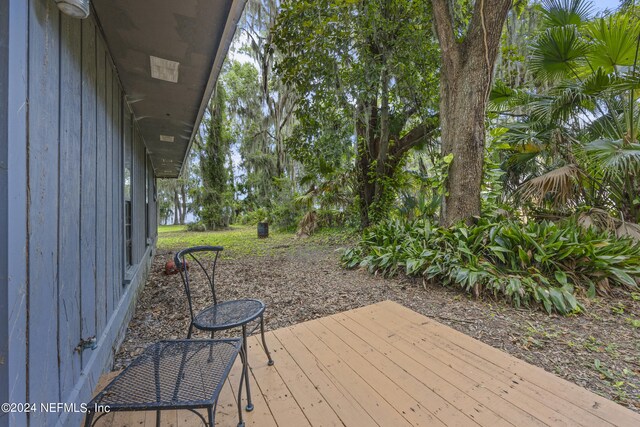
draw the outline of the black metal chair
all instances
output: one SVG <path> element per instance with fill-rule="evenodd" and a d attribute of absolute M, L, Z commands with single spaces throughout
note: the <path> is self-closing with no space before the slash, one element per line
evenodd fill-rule
<path fill-rule="evenodd" d="M 247 341 L 247 336 L 252 335 L 259 327 L 264 350 L 268 359 L 269 367 L 274 364 L 267 346 L 264 334 L 264 317 L 265 303 L 256 299 L 242 299 L 219 302 L 217 298 L 215 286 L 215 271 L 218 258 L 223 246 L 198 246 L 184 249 L 176 253 L 174 257 L 174 263 L 181 276 L 187 297 L 191 319 L 187 336 L 190 340 L 194 328 L 210 332 L 213 339 L 216 331 L 220 331 L 240 327 L 242 331 L 242 340 L 245 351 L 240 355 L 244 357 L 243 362 L 246 367 L 245 374 L 245 379 L 247 395 L 247 411 L 253 411 L 249 382 L 249 367 Z M 195 314 L 192 293 L 192 276 L 198 267 L 202 272 L 212 296 L 213 304 Z M 247 325 L 255 321 L 256 324 L 248 331 Z"/>

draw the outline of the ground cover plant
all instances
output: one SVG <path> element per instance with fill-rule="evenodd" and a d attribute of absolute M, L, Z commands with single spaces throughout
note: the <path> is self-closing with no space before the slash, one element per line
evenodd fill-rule
<path fill-rule="evenodd" d="M 400 272 L 450 286 L 457 286 L 477 296 L 485 292 L 504 297 L 516 306 L 539 304 L 548 312 L 567 314 L 583 311 L 582 298 L 608 294 L 613 286 L 622 287 L 632 291 L 638 289 L 637 282 L 640 277 L 640 243 L 628 238 L 617 238 L 591 227 L 585 228 L 570 220 L 558 223 L 548 221 L 523 223 L 511 220 L 494 220 L 486 218 L 471 226 L 460 224 L 450 228 L 440 227 L 425 219 L 409 221 L 395 219 L 384 222 L 365 231 L 362 240 L 356 247 L 345 252 L 342 258 L 343 265 L 350 268 L 359 266 L 368 268 L 370 272 L 391 275 Z"/>

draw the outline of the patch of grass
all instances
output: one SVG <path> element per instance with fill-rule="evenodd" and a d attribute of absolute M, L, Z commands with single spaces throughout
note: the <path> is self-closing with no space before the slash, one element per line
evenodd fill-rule
<path fill-rule="evenodd" d="M 631 326 L 634 328 L 640 328 L 640 319 L 628 318 L 626 318 L 626 322 Z"/>
<path fill-rule="evenodd" d="M 161 225 L 159 226 L 158 227 L 158 232 L 159 234 L 175 232 L 179 232 L 186 231 L 187 227 L 186 225 Z"/>
<path fill-rule="evenodd" d="M 320 246 L 328 246 L 345 244 L 354 236 L 350 230 L 338 229 L 324 229 L 310 237 L 302 239 L 297 239 L 295 233 L 270 229 L 268 238 L 260 240 L 257 236 L 257 230 L 255 226 L 243 225 L 234 225 L 225 230 L 202 232 L 188 232 L 184 226 L 160 226 L 157 248 L 163 250 L 178 250 L 189 247 L 203 245 L 220 246 L 224 247 L 223 255 L 225 259 L 235 259 L 247 256 L 257 257 L 275 255 L 289 252 L 293 253 L 303 246 L 311 245 Z"/>

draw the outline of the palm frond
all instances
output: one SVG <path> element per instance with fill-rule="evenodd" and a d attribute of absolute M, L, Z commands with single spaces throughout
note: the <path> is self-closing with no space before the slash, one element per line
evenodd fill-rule
<path fill-rule="evenodd" d="M 594 11 L 592 2 L 587 0 L 543 0 L 542 2 L 544 21 L 545 26 L 561 26 L 572 25 L 579 26 L 589 20 Z"/>
<path fill-rule="evenodd" d="M 591 96 L 600 96 L 613 87 L 616 82 L 616 78 L 615 75 L 607 73 L 604 68 L 599 67 L 595 72 L 591 73 L 580 82 L 579 83 L 584 94 Z"/>
<path fill-rule="evenodd" d="M 590 158 L 596 163 L 598 167 L 606 171 L 617 174 L 622 173 L 630 173 L 640 171 L 640 144 L 636 143 L 627 143 L 622 139 L 613 140 L 607 139 L 598 139 L 584 146 L 585 151 Z"/>
<path fill-rule="evenodd" d="M 578 225 L 587 228 L 593 227 L 599 230 L 608 231 L 612 232 L 617 228 L 614 219 L 606 210 L 598 208 L 592 208 L 579 214 L 577 220 Z"/>
<path fill-rule="evenodd" d="M 640 225 L 633 223 L 626 222 L 622 222 L 622 223 L 616 230 L 616 235 L 619 237 L 629 237 L 637 241 L 640 241 Z"/>
<path fill-rule="evenodd" d="M 599 138 L 618 139 L 623 137 L 618 126 L 619 119 L 614 118 L 611 113 L 607 113 L 596 118 L 590 122 L 587 128 L 588 133 L 591 137 L 591 139 L 601 139 Z"/>
<path fill-rule="evenodd" d="M 632 66 L 636 57 L 637 43 L 637 39 L 640 34 L 640 22 L 626 14 L 615 14 L 607 17 L 597 19 L 589 23 L 586 27 L 586 32 L 591 39 L 591 47 L 589 50 L 588 56 L 590 63 L 593 68 L 601 67 L 605 70 L 610 73 L 615 71 L 617 67 L 628 66 Z"/>
<path fill-rule="evenodd" d="M 634 70 L 629 70 L 625 73 L 619 76 L 612 84 L 612 89 L 618 92 L 628 91 L 632 90 L 637 91 L 640 87 L 640 69 Z M 637 99 L 637 96 L 634 98 Z"/>
<path fill-rule="evenodd" d="M 520 147 L 525 147 L 529 145 L 537 147 L 536 150 L 524 150 L 527 151 L 539 151 L 538 146 L 543 145 L 545 137 L 541 133 L 545 133 L 546 127 L 541 127 L 539 122 L 533 121 L 523 122 L 511 123 L 506 126 L 507 131 L 500 136 L 500 142 L 510 145 L 514 150 L 521 151 Z"/>
<path fill-rule="evenodd" d="M 541 79 L 554 80 L 565 77 L 574 75 L 580 65 L 580 61 L 584 58 L 588 51 L 588 45 L 580 36 L 578 29 L 574 24 L 560 27 L 552 27 L 543 32 L 534 43 L 530 60 L 530 67 Z"/>
<path fill-rule="evenodd" d="M 569 164 L 550 171 L 543 174 L 524 183 L 518 192 L 518 196 L 524 200 L 531 200 L 539 204 L 546 200 L 550 200 L 554 206 L 566 205 L 571 200 L 575 200 L 581 189 L 581 183 L 585 180 L 586 176 L 582 170 L 575 164 Z"/>

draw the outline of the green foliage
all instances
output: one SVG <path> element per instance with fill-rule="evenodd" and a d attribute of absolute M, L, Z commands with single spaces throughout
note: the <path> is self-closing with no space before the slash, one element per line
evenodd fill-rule
<path fill-rule="evenodd" d="M 432 36 L 429 1 L 390 0 L 382 1 L 285 0 L 272 35 L 273 41 L 280 54 L 276 69 L 283 82 L 297 94 L 296 128 L 286 143 L 291 154 L 305 166 L 307 172 L 319 176 L 319 185 L 329 174 L 321 172 L 328 167 L 340 173 L 355 170 L 354 194 L 358 194 L 362 227 L 385 217 L 392 203 L 398 186 L 397 174 L 408 151 L 424 141 L 435 127 L 432 119 L 438 84 L 438 53 Z"/>
<path fill-rule="evenodd" d="M 400 187 L 396 210 L 400 217 L 411 220 L 419 218 L 437 219 L 440 212 L 440 207 L 446 192 L 445 184 L 450 166 L 453 160 L 453 153 L 443 157 L 433 150 L 427 150 L 427 155 L 422 152 L 415 152 L 409 157 L 405 172 L 400 177 L 404 177 L 404 181 Z"/>
<path fill-rule="evenodd" d="M 277 175 L 277 158 L 270 135 L 271 131 L 268 118 L 263 109 L 263 99 L 264 95 L 261 86 L 261 77 L 255 64 L 232 61 L 225 70 L 221 77 L 221 82 L 226 89 L 228 96 L 227 102 L 229 114 L 231 138 L 241 158 L 240 165 L 242 169 L 236 189 L 237 193 L 242 195 L 242 207 L 248 211 L 258 208 L 268 208 L 278 191 L 274 180 Z"/>
<path fill-rule="evenodd" d="M 408 275 L 421 276 L 444 285 L 457 286 L 476 295 L 486 292 L 506 298 L 517 306 L 539 303 L 548 311 L 567 314 L 584 310 L 578 299 L 585 296 L 591 297 L 613 285 L 637 289 L 637 281 L 640 277 L 640 245 L 629 239 L 619 239 L 591 228 L 585 229 L 572 222 L 558 224 L 546 221 L 524 224 L 513 221 L 497 222 L 482 218 L 476 226 L 460 224 L 452 228 L 437 227 L 427 220 L 406 221 L 391 220 L 365 230 L 361 244 L 343 254 L 342 262 L 347 268 L 366 267 L 373 273 L 393 274 L 403 271 Z"/>
<path fill-rule="evenodd" d="M 640 222 L 640 207 L 635 201 L 640 190 L 640 154 L 638 140 L 640 117 L 637 92 L 638 84 L 637 62 L 640 31 L 640 21 L 634 13 L 619 12 L 595 18 L 591 17 L 591 2 L 580 0 L 550 0 L 542 2 L 543 28 L 535 37 L 530 49 L 529 68 L 534 72 L 537 82 L 524 89 L 515 88 L 499 82 L 491 93 L 491 105 L 498 111 L 505 112 L 503 133 L 497 137 L 501 147 L 504 188 L 516 203 L 524 207 L 551 209 L 566 213 L 585 205 L 599 208 L 620 219 Z"/>
<path fill-rule="evenodd" d="M 270 222 L 271 219 L 268 211 L 264 208 L 259 208 L 248 212 L 239 217 L 239 222 L 244 225 L 256 225 L 261 222 Z"/>
<path fill-rule="evenodd" d="M 203 145 L 200 155 L 200 163 L 203 185 L 201 191 L 198 195 L 200 208 L 198 213 L 206 229 L 224 228 L 230 224 L 233 211 L 231 207 L 231 200 L 232 196 L 229 191 L 229 173 L 226 160 L 229 153 L 230 138 L 226 114 L 226 104 L 227 98 L 224 86 L 219 84 L 211 100 L 208 111 L 208 116 L 205 120 L 204 130 Z"/>
<path fill-rule="evenodd" d="M 205 223 L 201 222 L 196 222 L 192 223 L 188 223 L 186 227 L 187 231 L 192 232 L 203 232 L 207 231 L 207 227 Z"/>

